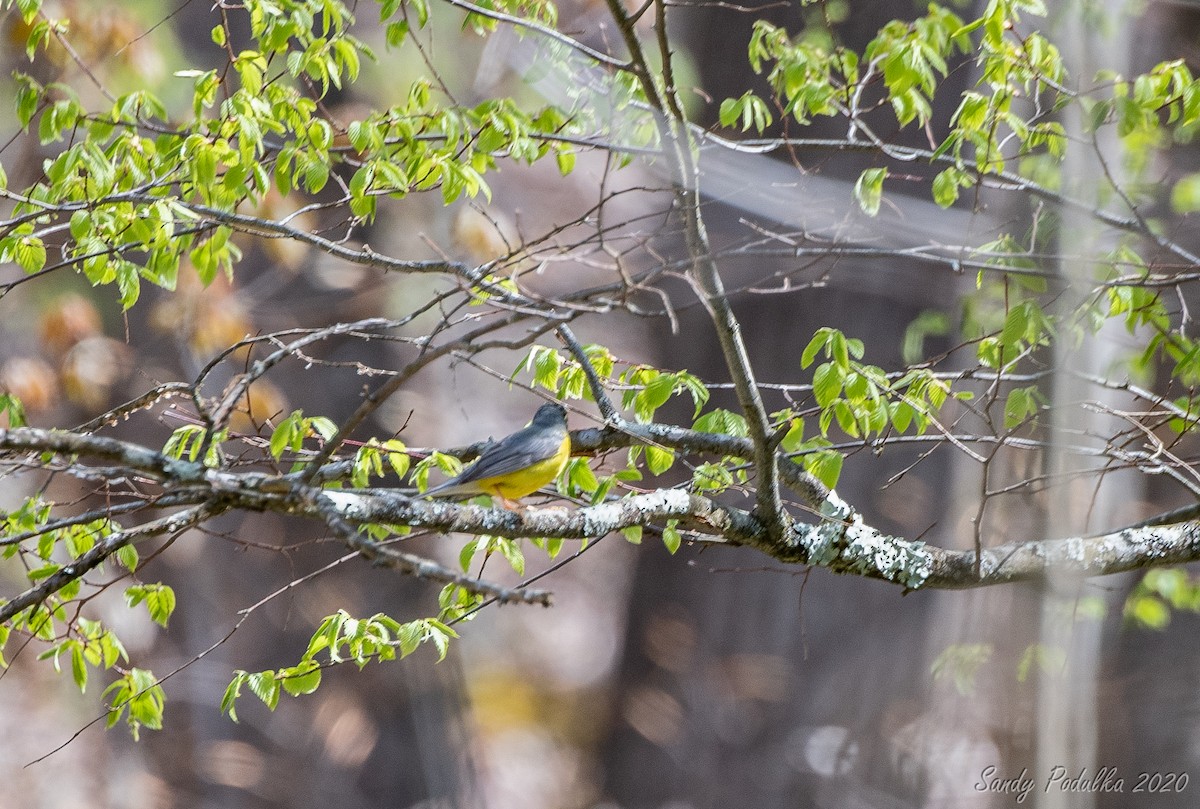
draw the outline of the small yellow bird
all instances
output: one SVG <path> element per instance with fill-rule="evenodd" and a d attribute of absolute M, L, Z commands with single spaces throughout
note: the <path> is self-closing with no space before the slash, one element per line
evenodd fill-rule
<path fill-rule="evenodd" d="M 556 478 L 565 466 L 570 456 L 571 444 L 567 426 L 565 409 L 557 403 L 546 403 L 538 409 L 529 425 L 486 449 L 475 463 L 456 477 L 425 492 L 425 496 L 445 497 L 482 494 L 500 497 L 507 508 L 516 509 L 515 501 L 536 491 Z"/>

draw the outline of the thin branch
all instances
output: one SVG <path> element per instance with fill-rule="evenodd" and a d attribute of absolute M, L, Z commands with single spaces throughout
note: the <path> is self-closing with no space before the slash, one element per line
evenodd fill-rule
<path fill-rule="evenodd" d="M 206 453 L 215 431 L 223 429 L 234 409 L 252 384 L 275 365 L 310 344 L 343 334 L 371 329 L 388 330 L 402 325 L 402 321 L 379 318 L 371 318 L 350 323 L 341 323 L 314 331 L 281 347 L 276 351 L 257 361 L 229 387 L 209 419 L 210 429 L 198 454 L 201 458 Z M 212 367 L 210 363 L 197 381 L 198 388 L 208 369 Z"/>
<path fill-rule="evenodd" d="M 155 498 L 147 502 L 137 501 L 106 505 L 102 507 L 43 524 L 33 529 L 0 537 L 0 547 L 20 544 L 25 541 L 48 533 L 98 520 L 109 519 L 122 514 L 150 508 L 158 509 L 183 505 L 193 505 L 203 498 L 193 492 L 179 492 Z"/>
<path fill-rule="evenodd" d="M 666 33 L 665 8 L 657 1 L 655 25 L 663 67 L 664 90 L 660 92 L 632 22 L 620 0 L 607 0 L 609 10 L 631 52 L 632 68 L 655 115 L 661 139 L 670 147 L 671 169 L 677 203 L 684 219 L 686 240 L 692 268 L 688 278 L 710 315 L 747 424 L 754 450 L 752 458 L 758 477 L 756 489 L 757 512 L 776 541 L 782 541 L 786 526 L 780 494 L 776 460 L 768 416 L 759 392 L 739 323 L 726 294 L 720 272 L 714 260 L 702 214 L 699 167 L 695 160 L 691 135 L 686 118 L 676 96 L 671 71 L 671 57 Z"/>
<path fill-rule="evenodd" d="M 533 21 L 476 5 L 465 0 L 444 0 L 450 5 L 480 16 L 509 24 L 515 27 L 522 28 L 535 32 L 553 41 L 573 49 L 598 62 L 620 70 L 627 69 L 627 64 L 606 54 L 591 48 L 581 42 L 554 29 Z"/>
<path fill-rule="evenodd" d="M 498 347 L 511 348 L 526 345 L 557 326 L 558 320 L 548 315 L 545 322 L 535 327 L 522 337 L 511 341 L 492 341 L 485 343 L 474 343 L 478 338 L 519 321 L 523 316 L 516 313 L 511 313 L 504 318 L 481 327 L 453 341 L 429 350 L 423 350 L 421 354 L 376 390 L 366 394 L 364 400 L 350 417 L 338 427 L 338 431 L 326 444 L 310 464 L 307 478 L 310 483 L 321 468 L 342 445 L 345 440 L 373 413 L 420 370 L 432 362 L 450 353 L 468 350 L 476 352 Z"/>
<path fill-rule="evenodd" d="M 164 534 L 181 532 L 223 511 L 223 507 L 207 502 L 140 525 L 134 528 L 113 532 L 82 555 L 29 589 L 0 605 L 0 623 L 8 621 L 21 611 L 42 602 L 72 582 L 77 580 L 96 567 L 121 548 L 132 543 Z"/>
<path fill-rule="evenodd" d="M 191 395 L 193 388 L 189 384 L 178 382 L 158 385 L 146 393 L 88 421 L 76 428 L 79 433 L 91 433 L 105 426 L 115 426 L 119 421 L 127 419 L 135 413 L 149 408 L 161 401 L 181 395 Z"/>

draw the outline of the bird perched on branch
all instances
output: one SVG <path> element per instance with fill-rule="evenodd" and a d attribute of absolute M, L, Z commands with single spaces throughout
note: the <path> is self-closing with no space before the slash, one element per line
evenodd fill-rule
<path fill-rule="evenodd" d="M 536 491 L 556 478 L 568 462 L 571 446 L 564 407 L 556 403 L 546 403 L 538 409 L 529 425 L 485 449 L 476 462 L 456 477 L 425 492 L 425 496 L 444 497 L 483 494 L 500 497 L 507 508 L 516 509 L 515 501 Z"/>

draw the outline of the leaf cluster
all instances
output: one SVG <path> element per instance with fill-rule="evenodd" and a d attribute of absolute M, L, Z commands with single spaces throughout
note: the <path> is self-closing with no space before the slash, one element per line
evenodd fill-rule
<path fill-rule="evenodd" d="M 282 693 L 297 696 L 312 694 L 320 686 L 323 668 L 351 661 L 361 669 L 370 663 L 405 658 L 426 642 L 432 643 L 437 650 L 439 661 L 445 657 L 450 639 L 457 637 L 457 632 L 437 619 L 422 619 L 401 623 L 381 612 L 367 618 L 355 618 L 342 609 L 323 620 L 310 639 L 308 646 L 298 663 L 292 666 L 256 672 L 236 671 L 221 700 L 221 710 L 237 722 L 237 702 L 245 686 L 272 711 L 276 708 Z"/>

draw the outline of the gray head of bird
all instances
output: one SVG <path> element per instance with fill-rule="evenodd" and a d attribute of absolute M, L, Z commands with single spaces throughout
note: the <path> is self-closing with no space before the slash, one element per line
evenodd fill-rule
<path fill-rule="evenodd" d="M 542 427 L 549 427 L 561 425 L 565 425 L 566 419 L 566 411 L 564 407 L 557 403 L 546 403 L 539 407 L 534 416 L 531 422 L 531 426 Z"/>

